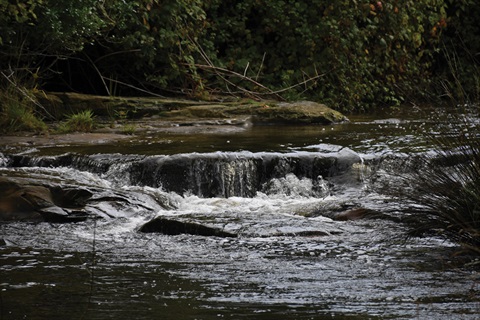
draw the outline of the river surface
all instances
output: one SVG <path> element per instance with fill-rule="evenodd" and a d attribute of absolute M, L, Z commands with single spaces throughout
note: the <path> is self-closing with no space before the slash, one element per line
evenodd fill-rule
<path fill-rule="evenodd" d="M 114 192 L 130 199 L 131 206 L 118 207 L 110 204 L 90 209 L 103 218 L 68 224 L 38 223 L 0 223 L 0 238 L 6 242 L 0 249 L 0 319 L 344 319 L 478 319 L 480 315 L 479 274 L 475 270 L 457 263 L 455 244 L 436 237 L 407 237 L 408 228 L 394 219 L 369 219 L 350 221 L 335 221 L 329 218 L 329 212 L 358 207 L 373 209 L 395 218 L 403 214 L 402 204 L 372 189 L 369 164 L 386 155 L 402 158 L 407 153 L 425 152 L 430 148 L 420 132 L 434 133 L 443 127 L 454 137 L 457 127 L 447 120 L 431 122 L 432 115 L 413 108 L 403 113 L 353 116 L 350 123 L 330 126 L 269 126 L 173 129 L 162 132 L 146 132 L 127 141 L 99 145 L 5 146 L 0 161 L 0 176 L 23 177 Z M 212 225 L 239 235 L 234 238 L 212 237 L 185 234 L 173 235 L 138 232 L 142 225 L 158 216 Z M 175 165 L 189 169 L 188 178 L 168 175 Z M 25 157 L 14 166 L 1 159 Z M 273 160 L 276 168 L 267 170 Z M 62 157 L 70 164 L 55 160 Z"/>

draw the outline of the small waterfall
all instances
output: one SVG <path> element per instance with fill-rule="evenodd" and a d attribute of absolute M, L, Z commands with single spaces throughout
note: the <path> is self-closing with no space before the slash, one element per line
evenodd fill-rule
<path fill-rule="evenodd" d="M 9 159 L 1 153 L 0 154 L 0 167 L 6 167 L 8 165 L 9 161 Z"/>
<path fill-rule="evenodd" d="M 162 189 L 167 192 L 174 192 L 178 194 L 193 194 L 202 197 L 253 197 L 259 192 L 307 196 L 323 197 L 329 193 L 328 183 L 336 179 L 342 183 L 355 179 L 355 172 L 364 167 L 360 156 L 346 147 L 335 152 L 300 152 L 282 153 L 222 152 L 148 156 L 108 154 L 84 156 L 72 154 L 66 154 L 55 157 L 43 157 L 13 156 L 9 162 L 12 167 L 26 166 L 51 167 L 69 167 L 98 174 L 116 186 L 138 185 Z"/>

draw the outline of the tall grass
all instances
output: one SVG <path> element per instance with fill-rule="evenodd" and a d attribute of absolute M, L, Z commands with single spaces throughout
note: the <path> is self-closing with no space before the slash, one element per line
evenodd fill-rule
<path fill-rule="evenodd" d="M 414 214 L 417 229 L 446 237 L 458 243 L 470 252 L 480 255 L 480 132 L 479 127 L 480 115 L 478 105 L 462 107 L 462 112 L 455 114 L 456 124 L 453 131 L 438 133 L 429 137 L 435 151 L 420 158 L 413 170 L 404 176 L 406 187 L 400 192 L 396 192 L 411 204 L 410 212 Z"/>
<path fill-rule="evenodd" d="M 47 125 L 36 115 L 34 103 L 14 88 L 8 85 L 0 88 L 0 133 L 10 133 L 22 131 L 47 132 Z"/>
<path fill-rule="evenodd" d="M 437 118 L 435 132 L 422 133 L 433 150 L 423 156 L 411 155 L 408 160 L 408 166 L 403 167 L 397 184 L 391 183 L 386 186 L 386 192 L 399 198 L 406 207 L 406 212 L 410 214 L 408 219 L 412 224 L 414 234 L 427 233 L 442 236 L 456 242 L 468 253 L 480 256 L 480 94 L 480 89 L 468 92 L 462 86 L 462 78 L 458 72 L 457 60 L 449 60 L 451 64 L 451 79 L 442 81 L 445 96 L 449 98 L 451 106 L 447 108 L 443 118 Z M 480 73 L 472 78 L 480 79 Z"/>

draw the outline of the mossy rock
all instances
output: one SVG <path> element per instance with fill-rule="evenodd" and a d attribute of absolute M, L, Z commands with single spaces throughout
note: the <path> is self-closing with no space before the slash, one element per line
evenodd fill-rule
<path fill-rule="evenodd" d="M 293 124 L 328 124 L 344 122 L 349 120 L 344 115 L 322 104 L 308 101 L 291 103 L 284 103 L 268 102 L 241 104 L 215 105 L 201 105 L 191 106 L 165 113 L 164 116 L 174 119 L 188 118 L 211 119 L 219 119 L 232 118 L 240 116 L 251 116 L 252 123 L 270 123 Z"/>
<path fill-rule="evenodd" d="M 309 101 L 300 101 L 302 102 L 286 103 L 282 103 L 271 105 L 266 105 L 254 111 L 255 112 L 253 121 L 258 122 L 268 122 L 294 124 L 328 124 L 344 122 L 349 120 L 344 115 L 322 104 Z"/>
<path fill-rule="evenodd" d="M 202 102 L 190 100 L 160 98 L 152 97 L 112 97 L 70 93 L 39 93 L 37 97 L 44 108 L 56 119 L 61 119 L 66 116 L 91 109 L 95 116 L 137 118 L 154 115 L 158 115 L 165 120 L 171 120 L 180 121 L 184 120 L 227 119 L 243 118 L 250 117 L 253 123 L 305 124 L 329 124 L 349 121 L 344 115 L 322 104 L 309 101 L 303 101 L 291 103 L 281 103 L 273 101 L 260 101 L 262 102 L 243 100 L 226 102 L 221 104 L 217 102 Z"/>

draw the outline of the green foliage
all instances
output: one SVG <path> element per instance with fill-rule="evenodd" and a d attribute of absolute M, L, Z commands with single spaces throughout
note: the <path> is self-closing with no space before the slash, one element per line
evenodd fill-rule
<path fill-rule="evenodd" d="M 0 0 L 0 41 L 0 70 L 14 70 L 20 78 L 30 74 L 34 83 L 42 77 L 47 77 L 51 67 L 59 60 L 64 60 L 70 55 L 84 49 L 85 44 L 92 42 L 95 38 L 106 25 L 99 12 L 100 4 L 95 0 L 80 0 L 76 1 L 68 0 L 18 0 L 14 1 Z"/>
<path fill-rule="evenodd" d="M 412 96 L 417 97 L 429 89 L 434 72 L 442 69 L 442 42 L 448 52 L 457 50 L 460 42 L 467 50 L 458 55 L 461 66 L 459 74 L 468 78 L 468 66 L 477 59 L 479 50 L 478 29 L 479 10 L 473 0 L 394 0 L 388 1 L 354 0 L 329 1 L 323 0 L 274 0 L 210 1 L 192 0 L 167 1 L 161 0 L 78 0 L 0 0 L 0 10 L 6 14 L 0 15 L 0 69 L 29 73 L 34 87 L 39 80 L 48 81 L 48 71 L 67 74 L 75 63 L 80 70 L 90 67 L 83 82 L 90 82 L 110 95 L 114 83 L 116 94 L 126 94 L 134 92 L 171 92 L 206 98 L 211 93 L 233 93 L 267 95 L 286 98 L 307 98 L 322 101 L 344 111 L 364 110 L 376 105 L 395 105 Z M 478 86 L 478 79 L 472 79 L 470 87 Z M 64 75 L 69 82 L 72 75 Z"/>
<path fill-rule="evenodd" d="M 123 134 L 132 135 L 135 133 L 136 129 L 136 125 L 134 124 L 124 124 L 121 130 Z"/>
<path fill-rule="evenodd" d="M 358 110 L 373 104 L 397 104 L 404 98 L 403 94 L 407 94 L 417 90 L 423 79 L 428 79 L 434 51 L 441 30 L 432 33 L 432 28 L 445 17 L 443 0 L 373 2 L 368 1 L 274 1 L 248 0 L 233 4 L 215 0 L 208 11 L 210 25 L 209 36 L 218 52 L 217 57 L 219 64 L 243 74 L 249 64 L 250 77 L 254 77 L 260 73 L 262 83 L 280 89 L 319 75 L 325 75 L 304 86 L 297 87 L 302 92 L 306 90 L 310 96 L 323 101 L 329 101 L 344 110 Z"/>
<path fill-rule="evenodd" d="M 67 120 L 61 124 L 58 130 L 63 133 L 70 132 L 90 132 L 94 129 L 95 125 L 95 119 L 94 121 L 95 116 L 91 110 L 87 110 L 68 116 Z"/>
<path fill-rule="evenodd" d="M 103 38 L 98 40 L 100 46 L 88 53 L 93 55 L 92 60 L 102 61 L 97 67 L 103 76 L 109 78 L 122 79 L 122 82 L 133 83 L 143 82 L 158 88 L 171 88 L 177 87 L 187 90 L 194 90 L 202 84 L 193 65 L 195 47 L 191 45 L 204 28 L 205 13 L 202 8 L 202 1 L 198 0 L 167 1 L 151 0 L 123 1 L 119 0 L 112 0 L 105 3 L 105 14 L 112 23 L 111 28 Z"/>
<path fill-rule="evenodd" d="M 471 0 L 448 0 L 448 18 L 446 22 L 447 27 L 443 37 L 443 50 L 441 55 L 437 59 L 437 75 L 443 80 L 444 86 L 441 90 L 447 89 L 452 97 L 459 101 L 480 101 L 480 43 L 479 39 L 480 29 L 480 8 L 477 1 Z"/>
<path fill-rule="evenodd" d="M 22 131 L 27 131 L 46 132 L 47 128 L 44 122 L 35 115 L 33 102 L 26 97 L 13 87 L 8 87 L 8 88 L 0 90 L 0 132 L 7 133 Z"/>

